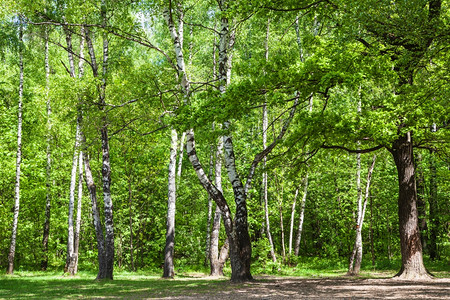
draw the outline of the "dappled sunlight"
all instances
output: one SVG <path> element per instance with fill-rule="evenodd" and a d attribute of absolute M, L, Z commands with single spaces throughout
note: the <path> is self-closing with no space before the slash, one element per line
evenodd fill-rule
<path fill-rule="evenodd" d="M 115 299 L 261 299 L 288 299 L 313 298 L 329 299 L 334 298 L 364 298 L 403 299 L 450 299 L 450 279 L 435 279 L 427 281 L 399 281 L 384 277 L 392 275 L 385 272 L 369 273 L 364 272 L 361 276 L 370 276 L 379 278 L 368 278 L 342 276 L 328 277 L 321 276 L 308 278 L 273 276 L 266 275 L 256 276 L 254 281 L 238 284 L 230 282 L 229 278 L 212 278 L 203 274 L 185 274 L 172 280 L 163 279 L 157 276 L 122 274 L 117 275 L 114 281 L 99 281 L 83 278 L 29 275 L 15 276 L 0 276 L 0 299 L 14 299 L 21 298 L 44 299 L 78 298 Z M 80 276 L 85 278 L 85 273 Z"/>

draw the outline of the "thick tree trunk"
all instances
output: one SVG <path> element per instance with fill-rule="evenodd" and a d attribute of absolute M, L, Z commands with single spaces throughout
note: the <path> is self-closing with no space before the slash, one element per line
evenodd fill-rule
<path fill-rule="evenodd" d="M 13 224 L 11 234 L 11 241 L 9 250 L 8 261 L 8 265 L 7 274 L 12 274 L 14 271 L 14 263 L 16 243 L 18 221 L 20 205 L 20 184 L 21 172 L 22 150 L 22 122 L 23 100 L 23 89 L 24 77 L 23 56 L 22 51 L 23 35 L 23 31 L 22 22 L 20 22 L 19 35 L 19 67 L 20 71 L 19 80 L 19 90 L 18 113 L 17 143 L 16 169 L 15 188 L 15 198 L 14 207 Z"/>
<path fill-rule="evenodd" d="M 418 216 L 416 204 L 417 200 L 416 186 L 414 170 L 412 137 L 410 131 L 408 133 L 399 137 L 393 144 L 390 150 L 392 154 L 398 171 L 399 193 L 398 205 L 399 221 L 400 244 L 401 248 L 402 264 L 401 269 L 396 276 L 401 279 L 407 279 L 411 280 L 418 279 L 428 279 L 430 277 L 423 263 L 422 250 L 418 225 Z"/>
<path fill-rule="evenodd" d="M 51 103 L 49 96 L 49 75 L 50 75 L 49 58 L 48 28 L 46 26 L 45 31 L 45 59 L 46 81 L 46 97 L 47 119 L 47 145 L 46 156 L 47 160 L 46 171 L 46 196 L 45 219 L 43 231 L 43 238 L 42 242 L 43 250 L 43 255 L 41 263 L 41 268 L 43 271 L 47 270 L 48 264 L 48 245 L 50 229 L 51 203 L 52 196 L 51 195 L 52 191 L 51 186 L 51 150 L 52 136 Z"/>
<path fill-rule="evenodd" d="M 192 165 L 202 185 L 208 192 L 219 207 L 222 212 L 222 216 L 224 221 L 225 230 L 227 235 L 230 246 L 230 254 L 232 273 L 231 281 L 243 281 L 251 279 L 250 266 L 251 248 L 249 249 L 245 247 L 247 242 L 248 247 L 250 242 L 247 228 L 243 228 L 243 214 L 246 214 L 246 208 L 242 209 L 242 206 L 237 204 L 237 211 L 235 225 L 234 224 L 229 207 L 222 193 L 208 179 L 198 159 L 195 148 L 195 140 L 193 130 L 190 130 L 187 135 L 187 145 L 186 143 L 187 154 Z M 226 160 L 230 160 L 230 154 L 226 155 Z M 230 143 L 227 140 L 224 144 Z M 239 209 L 241 209 L 241 213 L 239 213 Z M 223 140 L 227 139 L 225 136 Z"/>
<path fill-rule="evenodd" d="M 308 186 L 308 174 L 306 174 L 304 179 L 303 182 L 304 186 L 304 190 L 301 203 L 301 207 L 300 211 L 298 228 L 296 241 L 294 251 L 295 256 L 299 256 L 300 245 L 303 227 L 304 217 L 305 205 L 307 196 Z"/>
<path fill-rule="evenodd" d="M 163 278 L 174 278 L 174 269 L 173 260 L 174 250 L 175 228 L 176 183 L 176 169 L 177 147 L 177 133 L 175 129 L 172 129 L 171 134 L 170 158 L 169 162 L 168 173 L 168 205 L 166 227 L 166 243 L 164 253 L 164 267 Z"/>
<path fill-rule="evenodd" d="M 232 270 L 231 280 L 236 282 L 239 281 L 253 280 L 250 270 L 251 260 L 251 246 L 250 237 L 248 232 L 247 213 L 246 196 L 244 192 L 244 187 L 236 169 L 233 144 L 231 136 L 223 136 L 224 144 L 225 163 L 229 179 L 232 185 L 233 189 L 236 207 L 235 224 L 235 238 L 230 240 L 230 255 Z"/>
<path fill-rule="evenodd" d="M 106 268 L 105 245 L 103 229 L 100 218 L 97 203 L 97 199 L 96 186 L 93 179 L 92 172 L 90 166 L 88 154 L 84 154 L 85 178 L 86 184 L 91 200 L 92 210 L 93 222 L 97 243 L 98 258 L 99 270 L 97 275 L 97 279 L 101 279 L 105 278 L 106 274 Z"/>

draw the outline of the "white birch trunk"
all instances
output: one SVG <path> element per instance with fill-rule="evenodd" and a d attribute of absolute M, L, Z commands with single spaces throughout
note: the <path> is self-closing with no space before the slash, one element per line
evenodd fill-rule
<path fill-rule="evenodd" d="M 20 184 L 21 172 L 22 150 L 22 124 L 23 102 L 23 90 L 24 78 L 23 55 L 22 51 L 23 47 L 23 27 L 22 22 L 20 22 L 19 35 L 19 67 L 20 71 L 19 80 L 19 90 L 18 113 L 17 143 L 16 167 L 15 190 L 14 212 L 13 219 L 13 224 L 11 234 L 11 241 L 9 250 L 8 261 L 8 267 L 7 274 L 12 274 L 14 271 L 14 263 L 16 243 L 18 221 L 20 205 Z"/>
<path fill-rule="evenodd" d="M 262 175 L 263 177 L 263 193 L 264 205 L 264 209 L 266 228 L 266 232 L 270 247 L 270 251 L 272 258 L 273 262 L 276 263 L 277 259 L 275 254 L 273 242 L 271 234 L 270 225 L 269 215 L 268 200 L 268 178 L 267 173 L 265 170 Z M 263 133 L 263 149 L 266 149 L 267 133 L 268 125 L 267 108 L 265 103 L 263 109 L 263 129 L 262 127 Z M 266 165 L 266 156 L 263 160 L 263 164 L 264 170 Z"/>
<path fill-rule="evenodd" d="M 288 255 L 290 256 L 292 252 L 293 234 L 294 229 L 295 217 L 295 212 L 297 199 L 299 191 L 299 185 L 296 189 L 291 209 L 290 227 L 289 240 L 288 251 Z"/>
<path fill-rule="evenodd" d="M 168 173 L 168 205 L 166 227 L 166 240 L 164 260 L 164 269 L 163 278 L 173 278 L 175 274 L 174 273 L 173 257 L 174 253 L 175 225 L 176 197 L 176 168 L 177 146 L 177 133 L 175 129 L 171 129 L 171 138 L 170 155 Z"/>
<path fill-rule="evenodd" d="M 306 174 L 304 180 L 304 189 L 301 204 L 301 208 L 300 212 L 298 228 L 296 241 L 294 250 L 294 254 L 298 257 L 299 253 L 301 238 L 303 227 L 304 217 L 305 205 L 307 197 L 308 185 L 308 174 Z"/>
<path fill-rule="evenodd" d="M 75 267 L 74 244 L 74 228 L 73 219 L 74 211 L 75 195 L 75 191 L 77 184 L 77 166 L 79 153 L 80 135 L 80 115 L 77 119 L 74 148 L 72 163 L 71 178 L 69 192 L 68 218 L 68 229 L 67 252 L 67 256 L 66 261 L 65 272 L 67 272 L 71 275 L 75 275 Z"/>
<path fill-rule="evenodd" d="M 210 267 L 211 269 L 210 276 L 223 276 L 223 269 L 226 258 L 222 260 L 219 249 L 219 235 L 221 222 L 222 212 L 217 204 L 213 221 L 213 227 L 211 235 L 210 258 Z M 217 146 L 215 166 L 215 185 L 218 190 L 222 193 L 222 168 L 223 146 L 223 142 L 221 138 L 218 139 Z M 228 248 L 228 241 L 225 242 Z"/>
<path fill-rule="evenodd" d="M 207 224 L 206 242 L 205 249 L 205 266 L 209 265 L 208 264 L 208 260 L 210 263 L 211 251 L 211 227 L 212 211 L 212 207 L 213 201 L 210 195 L 208 195 L 208 203 Z M 212 181 L 214 165 L 214 146 L 212 145 L 211 144 L 210 149 L 209 171 L 208 177 L 210 181 Z"/>
<path fill-rule="evenodd" d="M 80 151 L 78 159 L 78 199 L 77 206 L 76 225 L 74 237 L 74 274 L 76 274 L 78 270 L 79 245 L 80 237 L 81 222 L 82 206 L 82 195 L 83 173 L 83 153 L 84 152 Z"/>
<path fill-rule="evenodd" d="M 86 184 L 91 200 L 92 213 L 93 219 L 93 223 L 95 231 L 97 243 L 98 258 L 99 270 L 97 275 L 97 279 L 101 279 L 105 278 L 106 274 L 106 266 L 105 247 L 104 234 L 98 209 L 97 200 L 96 186 L 93 179 L 92 172 L 90 167 L 89 158 L 87 154 L 83 154 L 83 158 L 85 170 L 85 178 Z M 84 142 L 84 136 L 83 139 Z"/>
<path fill-rule="evenodd" d="M 48 264 L 48 244 L 50 228 L 51 202 L 52 197 L 51 195 L 52 191 L 51 186 L 51 158 L 52 128 L 52 121 L 51 117 L 52 113 L 51 107 L 51 103 L 49 95 L 49 77 L 50 73 L 49 60 L 49 54 L 48 29 L 46 26 L 45 31 L 45 71 L 46 81 L 45 94 L 46 98 L 47 120 L 47 132 L 46 167 L 46 198 L 45 215 L 45 219 L 43 231 L 43 238 L 42 242 L 43 246 L 43 257 L 41 263 L 41 268 L 43 271 L 47 270 Z"/>
<path fill-rule="evenodd" d="M 185 144 L 186 132 L 183 132 L 180 140 L 179 151 L 179 155 L 177 171 L 177 175 L 178 181 L 180 180 L 182 172 L 182 167 L 184 150 Z"/>
<path fill-rule="evenodd" d="M 272 258 L 273 262 L 276 263 L 277 259 L 275 254 L 273 242 L 270 227 L 269 213 L 268 202 L 268 175 L 266 170 L 266 162 L 267 158 L 265 156 L 263 159 L 263 166 L 264 170 L 263 175 L 263 190 L 264 208 L 266 228 L 266 232 L 270 247 L 270 251 Z M 263 150 L 265 150 L 267 145 L 268 115 L 266 101 L 263 106 L 263 115 L 262 136 Z M 267 19 L 267 26 L 265 44 L 265 59 L 267 63 L 269 54 L 269 47 L 268 43 L 269 39 L 270 19 Z M 266 74 L 265 70 L 263 74 Z"/>
<path fill-rule="evenodd" d="M 364 201 L 360 204 L 358 204 L 358 216 L 356 228 L 356 234 L 354 247 L 352 255 L 349 266 L 348 275 L 358 275 L 360 270 L 362 259 L 363 250 L 362 239 L 362 228 L 368 199 L 369 197 L 369 192 L 373 170 L 375 165 L 376 159 L 376 154 L 373 157 L 372 163 L 369 168 L 366 183 L 365 193 L 364 197 Z"/>

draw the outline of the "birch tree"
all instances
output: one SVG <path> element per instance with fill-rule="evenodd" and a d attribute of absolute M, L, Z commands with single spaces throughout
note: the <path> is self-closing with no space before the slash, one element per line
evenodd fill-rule
<path fill-rule="evenodd" d="M 374 154 L 372 162 L 368 170 L 365 193 L 364 197 L 364 201 L 362 201 L 362 197 L 360 183 L 360 158 L 359 156 L 358 163 L 357 188 L 358 188 L 358 209 L 357 214 L 356 233 L 355 242 L 352 254 L 350 258 L 349 268 L 348 271 L 348 275 L 358 275 L 361 266 L 363 250 L 362 235 L 362 227 L 364 219 L 367 202 L 369 195 L 369 190 L 371 182 L 372 175 L 375 164 L 376 158 Z"/>
<path fill-rule="evenodd" d="M 46 197 L 45 216 L 45 220 L 43 230 L 43 237 L 42 241 L 43 257 L 41 263 L 41 269 L 45 271 L 48 266 L 48 245 L 50 229 L 51 203 L 52 198 L 51 177 L 52 166 L 51 168 L 52 161 L 51 155 L 52 133 L 52 118 L 51 101 L 49 95 L 49 89 L 50 91 L 49 82 L 50 73 L 49 54 L 49 28 L 45 27 L 44 35 L 45 43 L 45 76 L 46 80 L 45 93 L 46 101 L 47 123 L 47 136 L 46 159 Z"/>
<path fill-rule="evenodd" d="M 17 144 L 16 165 L 15 188 L 15 193 L 14 210 L 12 227 L 11 234 L 11 240 L 9 249 L 7 274 L 12 274 L 14 271 L 14 262 L 16 246 L 17 231 L 19 214 L 20 204 L 20 189 L 21 173 L 22 151 L 22 135 L 23 101 L 24 77 L 23 54 L 23 26 L 21 18 L 19 21 L 19 92 L 18 99 Z"/>

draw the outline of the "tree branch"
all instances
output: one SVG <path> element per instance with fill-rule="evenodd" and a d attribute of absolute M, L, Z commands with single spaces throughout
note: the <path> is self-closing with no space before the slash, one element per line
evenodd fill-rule
<path fill-rule="evenodd" d="M 327 149 L 337 149 L 344 150 L 350 153 L 358 153 L 362 154 L 365 153 L 369 153 L 380 149 L 386 146 L 382 145 L 378 145 L 378 146 L 366 149 L 350 149 L 346 147 L 342 146 L 334 145 L 327 145 L 323 144 L 320 148 Z"/>

